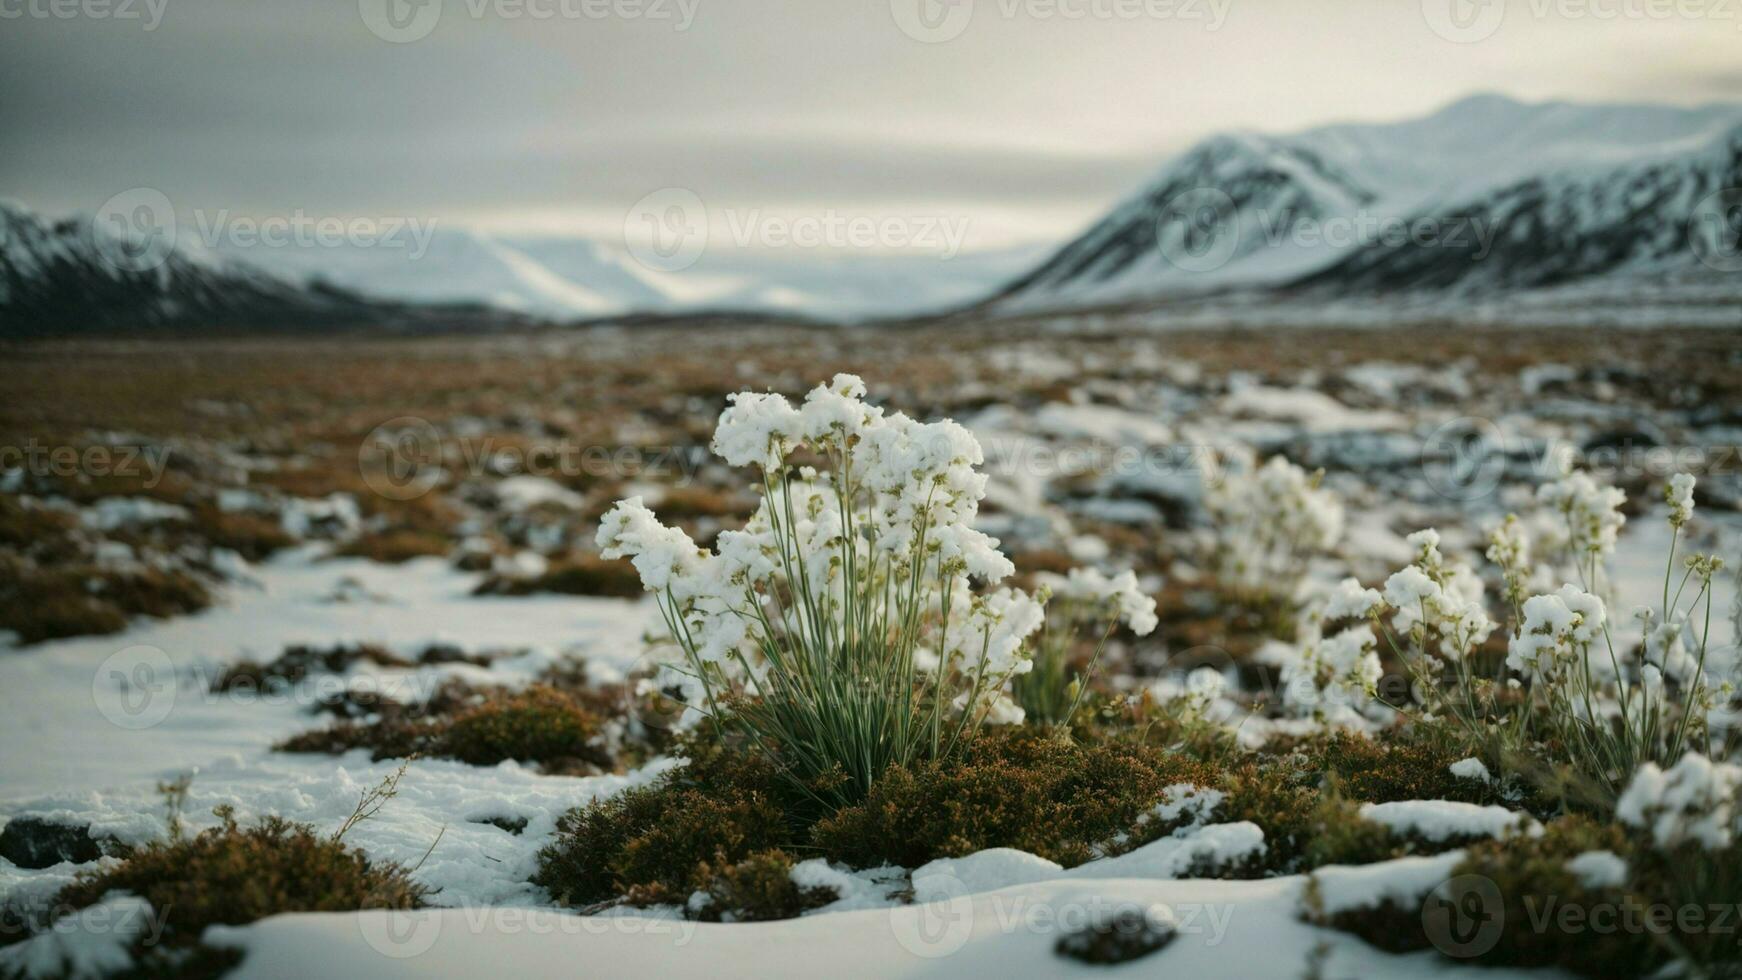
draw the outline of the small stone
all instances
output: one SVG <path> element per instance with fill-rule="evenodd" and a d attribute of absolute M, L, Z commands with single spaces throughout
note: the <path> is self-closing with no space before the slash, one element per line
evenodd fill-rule
<path fill-rule="evenodd" d="M 1136 909 L 1125 909 L 1077 931 L 1062 936 L 1054 947 L 1058 955 L 1087 963 L 1109 965 L 1132 961 L 1159 951 L 1176 938 L 1176 932 L 1171 925 Z"/>
<path fill-rule="evenodd" d="M 119 847 L 110 837 L 94 838 L 87 827 L 55 822 L 37 817 L 22 816 L 10 820 L 0 832 L 0 857 L 23 869 L 41 869 L 64 863 L 86 863 L 118 851 Z"/>

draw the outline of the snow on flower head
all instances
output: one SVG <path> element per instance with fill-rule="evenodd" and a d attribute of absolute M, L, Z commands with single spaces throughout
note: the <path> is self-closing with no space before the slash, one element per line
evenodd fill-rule
<path fill-rule="evenodd" d="M 769 470 L 778 469 L 802 438 L 804 430 L 800 414 L 781 394 L 741 392 L 728 395 L 729 406 L 721 413 L 711 445 L 712 450 L 732 466 L 759 466 Z"/>
<path fill-rule="evenodd" d="M 1345 618 L 1365 619 L 1378 613 L 1384 605 L 1384 599 L 1378 591 L 1362 587 L 1357 579 L 1349 577 L 1340 581 L 1328 597 L 1323 608 L 1322 617 L 1327 622 Z"/>
<path fill-rule="evenodd" d="M 1554 661 L 1567 658 L 1587 649 L 1602 633 L 1606 620 L 1606 610 L 1602 600 L 1572 584 L 1566 584 L 1557 593 L 1533 596 L 1525 601 L 1522 608 L 1524 618 L 1519 632 L 1510 643 L 1507 663 L 1512 669 L 1531 674 L 1547 673 Z"/>
<path fill-rule="evenodd" d="M 1336 495 L 1321 486 L 1322 473 L 1311 473 L 1277 455 L 1254 470 L 1248 458 L 1235 456 L 1228 466 L 1205 473 L 1204 504 L 1218 526 L 1216 563 L 1219 581 L 1227 588 L 1251 593 L 1278 594 L 1292 599 L 1308 558 L 1335 548 L 1344 528 L 1344 510 Z"/>
<path fill-rule="evenodd" d="M 699 564 L 703 553 L 682 530 L 661 524 L 639 495 L 621 501 L 602 518 L 596 541 L 604 558 L 630 557 L 645 586 L 649 591 L 663 591 Z"/>
<path fill-rule="evenodd" d="M 1395 610 L 1391 625 L 1424 647 L 1436 642 L 1439 653 L 1447 659 L 1458 660 L 1486 640 L 1496 626 L 1484 607 L 1482 580 L 1467 563 L 1447 560 L 1440 550 L 1441 538 L 1437 530 L 1427 529 L 1410 534 L 1407 540 L 1415 552 L 1414 562 L 1387 578 L 1382 598 Z"/>
<path fill-rule="evenodd" d="M 1673 527 L 1680 528 L 1688 522 L 1694 509 L 1694 498 L 1695 478 L 1689 473 L 1678 473 L 1671 478 L 1665 489 L 1665 498 L 1671 509 L 1669 521 Z"/>
<path fill-rule="evenodd" d="M 1619 512 L 1626 495 L 1617 488 L 1599 485 L 1586 473 L 1573 471 L 1560 480 L 1540 488 L 1538 494 L 1540 501 L 1559 510 L 1565 516 L 1570 546 L 1574 552 L 1602 556 L 1613 554 L 1620 529 L 1627 519 Z"/>
<path fill-rule="evenodd" d="M 1398 609 L 1406 609 L 1439 596 L 1441 590 L 1439 585 L 1417 566 L 1411 565 L 1400 570 L 1388 578 L 1385 584 L 1384 599 Z"/>
<path fill-rule="evenodd" d="M 843 448 L 882 417 L 881 409 L 868 405 L 862 400 L 866 391 L 863 381 L 853 374 L 837 374 L 828 385 L 819 385 L 808 394 L 799 413 L 801 422 L 800 429 L 806 440 L 815 445 L 832 445 Z"/>
<path fill-rule="evenodd" d="M 1128 569 L 1110 577 L 1093 568 L 1073 568 L 1067 576 L 1047 575 L 1040 579 L 1060 598 L 1097 606 L 1111 606 L 1116 609 L 1120 619 L 1138 636 L 1146 636 L 1153 632 L 1159 622 L 1154 599 L 1140 588 L 1134 572 Z"/>
<path fill-rule="evenodd" d="M 1655 843 L 1662 848 L 1673 848 L 1686 843 L 1695 843 L 1708 850 L 1720 850 L 1733 844 L 1736 834 L 1737 795 L 1742 791 L 1742 766 L 1714 761 L 1691 751 L 1667 772 L 1650 763 L 1641 766 L 1617 804 L 1617 817 L 1625 824 L 1650 831 Z"/>

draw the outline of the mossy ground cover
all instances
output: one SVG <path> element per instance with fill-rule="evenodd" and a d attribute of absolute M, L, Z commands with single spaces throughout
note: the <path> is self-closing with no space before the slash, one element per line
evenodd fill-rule
<path fill-rule="evenodd" d="M 244 827 L 222 812 L 223 823 L 193 836 L 177 835 L 136 848 L 118 864 L 82 873 L 45 904 L 55 919 L 95 905 L 118 892 L 145 900 L 158 922 L 132 942 L 133 968 L 125 975 L 140 977 L 196 977 L 221 975 L 241 960 L 238 952 L 200 944 L 208 926 L 245 924 L 273 915 L 294 912 L 336 912 L 369 909 L 410 909 L 423 907 L 428 893 L 402 865 L 372 860 L 335 836 L 321 835 L 311 827 L 272 816 Z M 28 909 L 14 910 L 10 916 L 21 928 L 5 930 L 3 942 L 21 941 L 48 924 Z"/>

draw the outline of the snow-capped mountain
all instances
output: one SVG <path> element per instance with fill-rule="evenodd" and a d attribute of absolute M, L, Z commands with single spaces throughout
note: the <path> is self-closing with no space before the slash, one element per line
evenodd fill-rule
<path fill-rule="evenodd" d="M 596 317 L 632 309 L 660 309 L 669 304 L 667 295 L 636 276 L 633 263 L 583 239 L 560 239 L 513 241 L 466 229 L 430 225 L 421 240 L 403 232 L 383 245 L 326 244 L 267 248 L 220 241 L 217 254 L 299 281 L 322 281 L 376 297 L 414 303 L 473 303 L 558 321 Z"/>
<path fill-rule="evenodd" d="M 1043 254 L 1035 248 L 963 254 L 951 257 L 870 254 L 824 255 L 802 250 L 746 253 L 726 248 L 710 249 L 693 266 L 674 272 L 645 268 L 625 251 L 584 237 L 495 236 L 473 230 L 442 227 L 429 235 L 427 246 L 396 249 L 371 248 L 229 249 L 222 253 L 298 279 L 326 281 L 370 295 L 410 302 L 473 302 L 557 321 L 588 320 L 628 314 L 734 310 L 848 319 L 944 310 L 983 297 Z"/>
<path fill-rule="evenodd" d="M 247 266 L 198 256 L 159 239 L 111 232 L 102 221 L 76 217 L 49 221 L 23 208 L 0 202 L 0 335 L 167 328 L 236 329 L 395 324 L 407 319 L 408 311 L 373 302 L 341 289 L 287 281 Z"/>
<path fill-rule="evenodd" d="M 1465 99 L 1423 119 L 1394 124 L 1329 126 L 1291 135 L 1233 134 L 1212 138 L 1167 163 L 1150 183 L 1032 271 L 1007 285 L 986 306 L 1007 313 L 1135 305 L 1234 293 L 1285 294 L 1294 302 L 1384 294 L 1464 296 L 1631 279 L 1696 283 L 1742 296 L 1738 249 L 1742 196 L 1723 193 L 1742 186 L 1742 105 L 1692 108 L 1522 103 L 1495 95 Z"/>

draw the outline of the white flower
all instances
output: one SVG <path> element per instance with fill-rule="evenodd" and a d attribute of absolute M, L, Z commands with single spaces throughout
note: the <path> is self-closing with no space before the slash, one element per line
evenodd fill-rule
<path fill-rule="evenodd" d="M 1388 578 L 1385 584 L 1384 598 L 1392 606 L 1401 610 L 1412 610 L 1425 600 L 1436 599 L 1440 594 L 1442 587 L 1417 566 L 1411 565 L 1400 570 Z"/>
<path fill-rule="evenodd" d="M 1671 509 L 1669 521 L 1673 527 L 1680 528 L 1688 522 L 1694 509 L 1694 498 L 1695 478 L 1689 473 L 1678 473 L 1672 477 L 1665 489 L 1665 498 Z"/>
<path fill-rule="evenodd" d="M 732 466 L 756 465 L 768 470 L 777 470 L 802 437 L 804 429 L 800 415 L 782 395 L 769 393 L 740 392 L 728 396 L 729 405 L 721 414 L 711 445 L 712 450 Z"/>
<path fill-rule="evenodd" d="M 1322 617 L 1326 622 L 1348 618 L 1365 619 L 1375 614 L 1383 607 L 1384 599 L 1378 591 L 1362 587 L 1357 579 L 1350 577 L 1339 582 L 1325 602 Z"/>
<path fill-rule="evenodd" d="M 1566 520 L 1570 546 L 1575 552 L 1606 556 L 1614 552 L 1620 529 L 1626 520 L 1619 509 L 1625 501 L 1625 493 L 1613 487 L 1599 486 L 1587 473 L 1573 472 L 1559 481 L 1541 487 L 1538 492 L 1539 499 L 1561 511 Z"/>
<path fill-rule="evenodd" d="M 805 439 L 815 445 L 828 445 L 843 449 L 882 417 L 882 410 L 862 402 L 866 390 L 861 378 L 850 374 L 837 374 L 828 385 L 819 385 L 808 394 L 800 411 L 800 429 Z"/>
<path fill-rule="evenodd" d="M 1204 504 L 1218 526 L 1217 574 L 1225 587 L 1293 597 L 1307 558 L 1332 550 L 1340 540 L 1344 523 L 1344 509 L 1334 494 L 1319 485 L 1319 474 L 1311 474 L 1281 457 L 1273 457 L 1253 471 L 1248 460 L 1230 460 L 1231 466 L 1205 473 Z"/>
<path fill-rule="evenodd" d="M 666 590 L 675 579 L 693 571 L 703 553 L 681 529 L 664 526 L 644 504 L 641 496 L 635 496 L 618 502 L 602 519 L 596 540 L 603 556 L 608 559 L 630 557 L 646 589 L 657 592 Z"/>
<path fill-rule="evenodd" d="M 1110 578 L 1094 568 L 1073 568 L 1066 577 L 1046 575 L 1041 578 L 1059 597 L 1095 605 L 1110 605 L 1116 608 L 1120 619 L 1138 636 L 1150 635 L 1159 624 L 1154 599 L 1140 588 L 1134 572 L 1128 569 Z"/>
<path fill-rule="evenodd" d="M 1554 594 L 1532 596 L 1522 606 L 1524 618 L 1520 633 L 1510 641 L 1507 663 L 1512 669 L 1531 674 L 1545 673 L 1554 661 L 1586 649 L 1601 635 L 1606 619 L 1606 609 L 1599 598 L 1569 583 Z"/>

